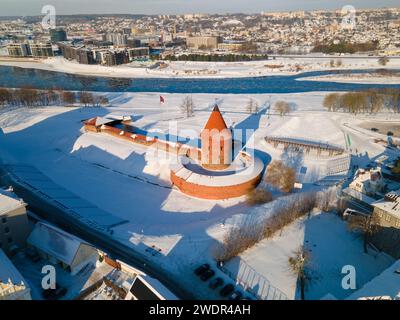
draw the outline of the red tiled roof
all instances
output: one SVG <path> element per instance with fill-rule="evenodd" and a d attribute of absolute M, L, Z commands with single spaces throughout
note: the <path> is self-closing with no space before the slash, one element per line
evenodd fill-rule
<path fill-rule="evenodd" d="M 227 129 L 227 126 L 217 105 L 216 105 L 213 110 L 204 128 L 209 130 L 216 129 L 220 131 Z"/>

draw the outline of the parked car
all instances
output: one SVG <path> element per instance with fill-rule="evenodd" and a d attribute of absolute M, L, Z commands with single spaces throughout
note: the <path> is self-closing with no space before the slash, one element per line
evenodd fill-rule
<path fill-rule="evenodd" d="M 241 292 L 239 291 L 235 291 L 229 296 L 229 300 L 240 300 L 242 297 L 243 296 Z"/>
<path fill-rule="evenodd" d="M 223 279 L 219 277 L 218 277 L 214 279 L 210 282 L 209 286 L 211 289 L 215 289 L 223 285 L 224 283 Z"/>
<path fill-rule="evenodd" d="M 200 277 L 200 278 L 202 281 L 206 281 L 213 277 L 215 275 L 215 271 L 211 269 L 207 269 Z"/>
<path fill-rule="evenodd" d="M 64 287 L 62 287 L 57 284 L 55 289 L 46 289 L 42 291 L 42 296 L 47 300 L 57 300 L 63 297 L 67 293 L 67 289 Z"/>
<path fill-rule="evenodd" d="M 206 270 L 210 269 L 210 265 L 208 264 L 204 264 L 200 266 L 194 270 L 194 273 L 199 276 L 203 274 Z"/>
<path fill-rule="evenodd" d="M 232 284 L 228 284 L 226 285 L 220 290 L 220 294 L 222 297 L 226 297 L 231 294 L 234 290 L 234 286 Z"/>

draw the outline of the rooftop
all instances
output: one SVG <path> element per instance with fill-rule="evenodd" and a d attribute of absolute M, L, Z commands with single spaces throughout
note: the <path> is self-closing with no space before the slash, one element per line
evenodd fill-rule
<path fill-rule="evenodd" d="M 400 189 L 396 191 L 392 191 L 386 194 L 384 198 L 372 204 L 373 206 L 385 211 L 394 216 L 398 218 L 400 218 Z"/>
<path fill-rule="evenodd" d="M 32 245 L 43 251 L 56 257 L 61 261 L 69 265 L 71 265 L 80 246 L 84 241 L 53 226 L 38 222 L 29 237 L 27 241 Z"/>
<path fill-rule="evenodd" d="M 13 210 L 17 209 L 21 207 L 25 207 L 26 205 L 22 200 L 18 199 L 10 192 L 0 189 L 0 215 L 5 214 Z"/>
<path fill-rule="evenodd" d="M 16 268 L 14 265 L 5 254 L 1 248 L 0 250 L 0 282 L 4 283 L 8 283 L 9 279 L 14 284 L 19 285 L 22 283 L 26 284 L 24 279 L 20 273 Z"/>
<path fill-rule="evenodd" d="M 217 105 L 216 104 L 204 128 L 209 130 L 216 129 L 220 131 L 221 131 L 228 128 Z"/>
<path fill-rule="evenodd" d="M 349 300 L 364 299 L 388 299 L 386 298 L 395 299 L 400 299 L 400 259 L 397 262 L 367 283 L 360 289 L 348 297 Z"/>

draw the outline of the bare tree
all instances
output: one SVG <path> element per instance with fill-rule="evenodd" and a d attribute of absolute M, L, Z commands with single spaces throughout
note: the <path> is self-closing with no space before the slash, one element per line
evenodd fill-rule
<path fill-rule="evenodd" d="M 340 95 L 337 93 L 331 93 L 329 94 L 328 94 L 324 97 L 323 106 L 330 111 L 336 111 L 340 106 Z"/>
<path fill-rule="evenodd" d="M 288 193 L 293 189 L 295 182 L 296 174 L 294 169 L 285 165 L 282 161 L 275 160 L 268 166 L 265 181 L 270 184 L 279 189 L 283 192 Z"/>
<path fill-rule="evenodd" d="M 305 288 L 310 278 L 308 274 L 308 268 L 310 264 L 311 256 L 310 252 L 302 247 L 299 247 L 294 253 L 294 255 L 288 259 L 289 265 L 294 274 L 297 276 L 300 283 L 301 295 L 301 300 L 305 300 Z"/>
<path fill-rule="evenodd" d="M 80 91 L 79 97 L 80 103 L 87 107 L 90 105 L 92 105 L 93 107 L 95 100 L 94 102 L 94 97 L 92 93 L 84 91 L 82 91 L 81 93 Z"/>
<path fill-rule="evenodd" d="M 378 60 L 378 64 L 382 66 L 385 66 L 389 63 L 390 59 L 388 57 L 384 56 L 385 57 L 380 57 Z"/>
<path fill-rule="evenodd" d="M 39 94 L 38 90 L 28 87 L 24 87 L 17 90 L 16 90 L 15 94 L 21 104 L 25 106 L 31 107 L 37 105 L 39 101 Z"/>
<path fill-rule="evenodd" d="M 76 101 L 76 94 L 74 92 L 70 91 L 63 91 L 61 94 L 61 101 L 66 105 L 73 105 Z"/>
<path fill-rule="evenodd" d="M 279 116 L 283 116 L 291 112 L 291 109 L 289 103 L 285 102 L 287 101 L 277 101 L 275 104 L 275 110 L 281 115 Z"/>
<path fill-rule="evenodd" d="M 184 113 L 187 118 L 194 116 L 194 104 L 193 100 L 191 96 L 186 96 L 183 100 L 180 106 L 181 111 Z"/>
<path fill-rule="evenodd" d="M 8 104 L 11 103 L 12 98 L 12 94 L 10 90 L 5 88 L 0 88 L 0 106 L 3 106 Z"/>
<path fill-rule="evenodd" d="M 102 96 L 101 98 L 100 96 L 100 104 L 101 106 L 105 106 L 109 105 L 109 100 L 106 96 Z"/>
<path fill-rule="evenodd" d="M 250 192 L 247 195 L 246 201 L 248 205 L 259 205 L 267 203 L 272 201 L 273 199 L 272 193 L 264 189 L 260 188 L 256 189 L 254 189 Z"/>
<path fill-rule="evenodd" d="M 368 254 L 368 243 L 371 239 L 373 235 L 377 233 L 379 229 L 379 220 L 376 215 L 373 214 L 369 216 L 359 215 L 352 215 L 348 217 L 347 224 L 348 228 L 352 231 L 357 231 L 363 233 L 363 242 L 364 252 Z"/>
<path fill-rule="evenodd" d="M 250 98 L 246 106 L 246 111 L 251 114 L 253 113 L 257 113 L 259 108 L 259 106 L 257 102 L 252 98 Z"/>

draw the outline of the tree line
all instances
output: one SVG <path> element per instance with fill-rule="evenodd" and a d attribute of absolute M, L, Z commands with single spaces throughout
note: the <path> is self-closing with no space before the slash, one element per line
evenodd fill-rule
<path fill-rule="evenodd" d="M 340 111 L 356 114 L 363 113 L 376 113 L 385 110 L 400 113 L 400 89 L 371 89 L 364 91 L 359 91 L 343 93 L 331 93 L 325 96 L 323 103 L 323 106 L 331 112 Z"/>
<path fill-rule="evenodd" d="M 378 49 L 378 42 L 372 41 L 373 42 L 357 43 L 351 43 L 347 42 L 333 43 L 324 44 L 320 43 L 316 44 L 311 52 L 321 52 L 326 54 L 337 53 L 350 53 L 350 54 L 358 52 L 363 52 L 374 51 Z"/>
<path fill-rule="evenodd" d="M 60 89 L 53 89 L 41 90 L 28 87 L 24 87 L 16 89 L 4 88 L 0 88 L 0 107 L 5 106 L 12 106 L 35 107 L 55 105 L 62 105 L 66 106 L 69 105 L 73 106 L 77 103 L 86 107 L 96 107 L 105 106 L 109 104 L 108 98 L 104 96 L 94 94 L 90 92 L 84 91 L 79 92 L 67 91 Z"/>
<path fill-rule="evenodd" d="M 268 55 L 246 54 L 222 54 L 224 55 L 218 54 L 185 54 L 180 56 L 172 55 L 167 55 L 163 60 L 174 61 L 185 61 L 208 62 L 232 62 L 251 61 L 268 60 Z"/>

